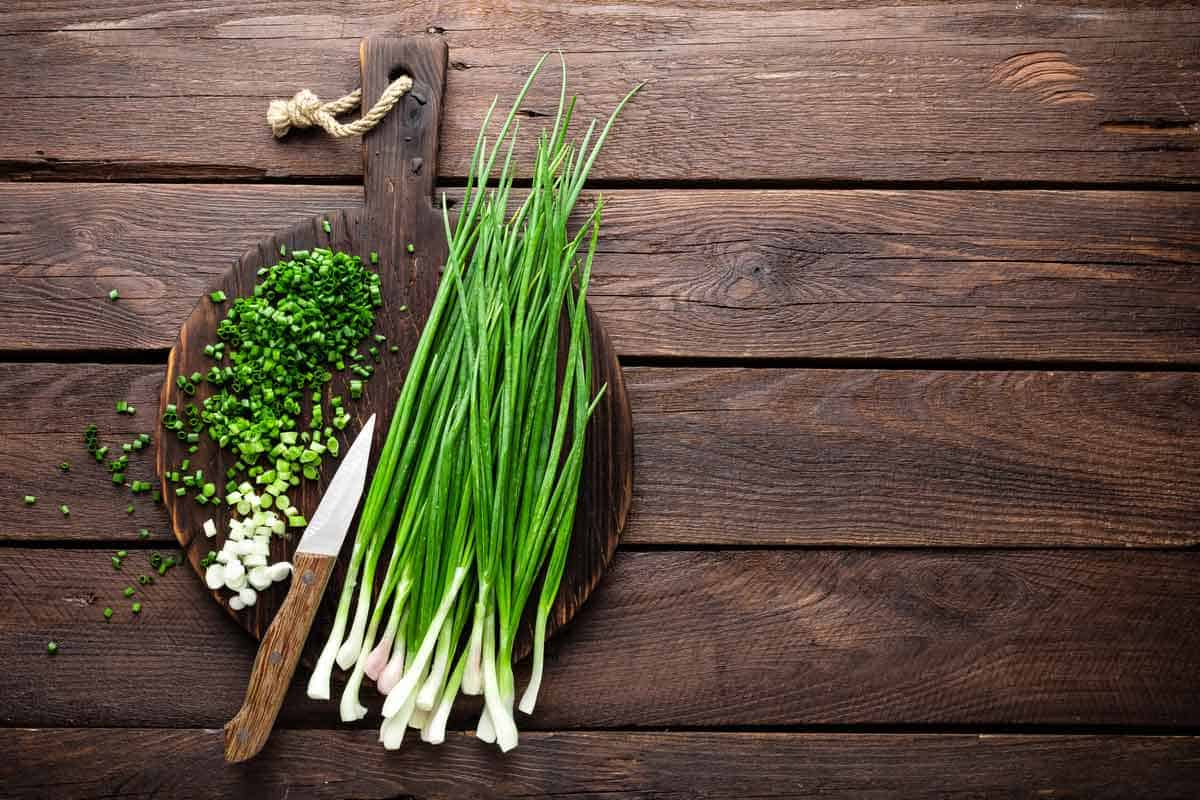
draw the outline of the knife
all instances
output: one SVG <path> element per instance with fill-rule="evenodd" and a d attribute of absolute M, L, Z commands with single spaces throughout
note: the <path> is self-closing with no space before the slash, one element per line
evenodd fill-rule
<path fill-rule="evenodd" d="M 240 710 L 224 727 L 226 761 L 232 763 L 248 760 L 260 751 L 268 738 L 291 680 L 318 607 L 364 488 L 375 420 L 373 414 L 356 438 L 330 483 L 294 553 L 291 588 L 262 639 L 252 670 L 244 702 Z"/>

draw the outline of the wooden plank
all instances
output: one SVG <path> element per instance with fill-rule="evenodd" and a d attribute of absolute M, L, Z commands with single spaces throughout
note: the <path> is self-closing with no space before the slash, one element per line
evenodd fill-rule
<path fill-rule="evenodd" d="M 527 729 L 819 725 L 1139 725 L 1193 729 L 1200 724 L 1194 677 L 1200 666 L 1200 552 L 1106 551 L 921 552 L 917 551 L 805 550 L 801 551 L 619 552 L 609 575 L 567 629 L 548 646 L 546 678 L 535 717 L 520 722 Z M 133 617 L 121 595 L 143 555 L 132 552 L 122 572 L 113 572 L 106 550 L 27 550 L 0 547 L 0 660 L 5 666 L 0 724 L 7 726 L 217 727 L 231 716 L 242 700 L 255 645 L 211 600 L 198 578 L 180 569 L 143 592 L 144 611 Z M 334 725 L 337 703 L 317 703 L 302 696 L 306 675 L 298 675 L 283 706 L 280 727 Z M 378 720 L 379 698 L 365 691 L 368 728 Z M 455 724 L 473 725 L 472 711 L 464 702 Z M 100 616 L 106 604 L 118 610 L 110 624 Z M 49 638 L 61 643 L 56 657 L 45 653 Z"/>
<path fill-rule="evenodd" d="M 1197 181 L 1197 110 L 1200 106 L 1200 10 L 1185 0 L 1147 5 L 1107 1 L 1083 14 L 1067 3 L 1013 5 L 1009 2 L 836 6 L 804 0 L 753 12 L 723 3 L 604 5 L 517 0 L 500 12 L 471 2 L 364 3 L 344 10 L 311 0 L 268 11 L 248 2 L 148 4 L 128 0 L 81 9 L 23 2 L 0 23 L 8 34 L 0 54 L 4 98 L 23 111 L 8 118 L 0 152 L 7 173 L 19 177 L 205 176 L 209 177 L 352 176 L 362 172 L 357 143 L 308 135 L 279 146 L 263 121 L 267 101 L 306 88 L 333 99 L 357 85 L 357 41 L 368 33 L 432 31 L 446 37 L 452 61 L 445 116 L 442 175 L 463 176 L 476 130 L 493 95 L 511 99 L 538 55 L 561 48 L 568 54 L 581 120 L 606 114 L 630 85 L 648 81 L 597 165 L 596 177 L 620 180 L 886 180 Z M 530 114 L 552 113 L 558 94 L 549 75 L 526 100 Z"/>
<path fill-rule="evenodd" d="M 653 531 L 654 541 L 685 543 L 960 546 L 1036 546 L 1197 543 L 1200 539 L 1200 435 L 1200 375 L 1175 373 L 973 372 L 842 370 L 671 369 L 629 371 L 628 385 L 635 416 L 636 453 L 633 531 Z"/>
<path fill-rule="evenodd" d="M 157 797 L 192 798 L 251 796 L 258 798 L 395 798 L 606 797 L 871 798 L 1087 797 L 1093 800 L 1138 798 L 1190 800 L 1200 779 L 1199 741 L 1192 737 L 1136 736 L 955 735 L 867 734 L 570 732 L 526 734 L 517 750 L 503 756 L 465 734 L 454 734 L 438 749 L 408 744 L 398 753 L 385 753 L 368 731 L 277 730 L 264 753 L 247 769 L 231 769 L 222 764 L 218 732 L 201 730 L 94 729 L 0 730 L 0 782 L 12 798 L 102 797 L 143 798 Z"/>
<path fill-rule="evenodd" d="M 621 356 L 672 357 L 1002 359 L 1200 364 L 1200 241 L 1195 234 L 1200 195 L 1179 192 L 697 191 L 616 191 L 606 193 L 605 225 L 590 295 Z M 116 185 L 0 185 L 0 350 L 127 351 L 169 347 L 193 306 L 237 257 L 266 234 L 324 212 L 361 207 L 361 189 L 336 187 Z M 114 286 L 122 295 L 116 304 L 107 299 Z"/>
<path fill-rule="evenodd" d="M 1193 373 L 973 372 L 878 370 L 702 369 L 626 368 L 635 432 L 634 505 L 624 539 L 625 545 L 1070 546 L 1187 546 L 1200 543 L 1200 376 Z M 165 515 L 146 498 L 137 499 L 133 516 L 125 514 L 128 492 L 110 486 L 107 475 L 84 452 L 79 433 L 88 420 L 97 422 L 105 441 L 121 442 L 152 426 L 162 366 L 0 364 L 0 458 L 0 495 L 11 512 L 0 515 L 0 540 L 128 541 L 141 526 L 168 540 Z M 129 478 L 152 479 L 154 454 L 147 450 L 133 457 Z M 116 415 L 112 404 L 123 397 L 140 409 L 134 418 Z M 76 465 L 67 476 L 55 468 L 64 457 Z M 34 509 L 20 505 L 25 493 L 41 497 Z M 63 501 L 74 510 L 67 520 L 56 509 Z"/>

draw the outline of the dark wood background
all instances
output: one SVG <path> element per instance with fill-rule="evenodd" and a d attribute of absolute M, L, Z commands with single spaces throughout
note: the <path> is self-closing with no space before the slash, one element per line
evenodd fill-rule
<path fill-rule="evenodd" d="M 1194 3 L 848 2 L 412 3 L 97 0 L 86 3 L 18 2 L 0 17 L 0 312 L 0 797 L 891 797 L 1194 798 L 1200 790 L 1200 347 L 1200 11 Z M 583 118 L 604 114 L 632 82 L 648 80 L 593 172 L 608 205 L 592 298 L 624 364 L 636 428 L 635 508 L 611 573 L 576 621 L 549 649 L 543 700 L 517 751 L 504 759 L 462 732 L 441 747 L 382 752 L 368 726 L 341 726 L 334 706 L 307 701 L 298 680 L 263 757 L 245 768 L 222 767 L 220 726 L 238 707 L 255 646 L 183 569 L 147 589 L 143 614 L 130 617 L 108 555 L 170 548 L 165 513 L 141 498 L 134 514 L 82 451 L 80 429 L 92 419 L 115 441 L 150 427 L 168 346 L 204 287 L 260 236 L 324 211 L 361 205 L 359 144 L 308 133 L 275 143 L 263 121 L 267 101 L 306 87 L 329 99 L 356 86 L 361 36 L 424 31 L 446 37 L 451 55 L 439 181 L 454 197 L 482 111 L 495 93 L 510 98 L 541 51 L 564 49 Z M 556 101 L 548 80 L 529 96 L 527 128 Z M 130 476 L 148 477 L 154 453 L 134 457 Z M 115 416 L 114 400 L 133 401 L 137 417 Z"/>

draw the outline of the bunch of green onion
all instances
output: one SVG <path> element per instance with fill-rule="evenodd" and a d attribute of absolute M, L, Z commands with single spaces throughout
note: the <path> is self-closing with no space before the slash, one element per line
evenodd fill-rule
<path fill-rule="evenodd" d="M 399 747 L 407 727 L 419 728 L 423 740 L 441 743 L 453 702 L 460 693 L 485 696 L 477 735 L 507 751 L 517 744 L 513 658 L 518 629 L 527 603 L 536 602 L 532 677 L 520 701 L 520 711 L 532 713 L 540 687 L 547 619 L 558 593 L 573 528 L 588 420 L 605 387 L 595 392 L 585 299 L 603 206 L 599 201 L 578 233 L 568 234 L 568 219 L 596 157 L 617 115 L 636 89 L 623 99 L 598 135 L 593 121 L 578 148 L 566 140 L 575 100 L 567 100 L 564 64 L 558 111 L 552 129 L 540 133 L 528 196 L 510 213 L 517 111 L 546 56 L 530 75 L 490 148 L 486 134 L 495 106 L 493 101 L 476 143 L 461 212 L 453 231 L 444 200 L 442 211 L 451 248 L 438 291 L 412 359 L 364 505 L 334 624 L 308 684 L 309 697 L 329 699 L 333 664 L 350 671 L 340 705 L 342 720 L 354 721 L 367 714 L 358 694 L 366 676 L 386 695 L 380 738 L 388 749 Z M 501 153 L 505 155 L 494 187 L 487 186 Z"/>

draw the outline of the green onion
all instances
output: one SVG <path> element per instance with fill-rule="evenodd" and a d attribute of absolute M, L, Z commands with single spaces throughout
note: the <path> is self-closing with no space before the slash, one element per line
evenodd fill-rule
<path fill-rule="evenodd" d="M 59 649 L 58 643 L 54 641 L 49 641 L 47 644 L 47 650 L 48 654 L 53 655 L 57 653 Z"/>
<path fill-rule="evenodd" d="M 60 513 L 65 517 L 70 517 L 70 509 L 65 503 L 59 506 Z"/>
<path fill-rule="evenodd" d="M 185 415 L 191 430 L 183 433 L 178 407 L 166 410 L 162 421 L 165 428 L 176 430 L 191 453 L 196 451 L 202 432 L 238 457 L 239 467 L 228 474 L 230 480 L 253 469 L 265 453 L 278 460 L 278 444 L 296 445 L 305 394 L 316 394 L 309 427 L 319 428 L 323 421 L 319 400 L 321 387 L 333 378 L 329 368 L 351 356 L 373 325 L 380 276 L 364 268 L 358 257 L 322 248 L 292 251 L 290 259 L 259 270 L 259 280 L 250 296 L 235 299 L 218 325 L 218 342 L 207 345 L 204 352 L 217 360 L 228 356 L 228 366 L 214 367 L 208 376 L 216 391 L 201 404 L 203 410 Z M 177 386 L 190 395 L 203 376 L 177 376 Z M 285 476 L 288 482 L 304 473 L 298 466 Z M 285 458 L 290 465 L 299 457 L 299 451 Z M 331 230 L 330 220 L 321 220 L 324 228 Z"/>
<path fill-rule="evenodd" d="M 26 506 L 31 506 L 35 505 L 37 501 L 37 497 L 33 495 L 25 495 L 23 499 Z"/>
<path fill-rule="evenodd" d="M 118 290 L 114 288 L 109 291 L 108 296 L 110 301 L 115 301 L 120 297 Z"/>
<path fill-rule="evenodd" d="M 544 58 L 528 79 L 489 149 L 486 144 L 491 112 L 485 118 L 473 155 L 455 230 L 443 202 L 443 220 L 451 246 L 441 282 L 409 365 L 362 509 L 334 624 L 308 684 L 310 697 L 329 698 L 332 665 L 352 669 L 340 702 L 341 719 L 352 722 L 367 713 L 357 698 L 363 675 L 372 676 L 385 697 L 380 735 L 387 749 L 397 747 L 417 708 L 426 716 L 422 738 L 440 742 L 457 692 L 485 695 L 478 735 L 508 750 L 517 743 L 512 652 L 526 607 L 534 604 L 534 670 L 520 707 L 532 711 L 542 678 L 546 621 L 561 581 L 574 523 L 588 423 L 605 387 L 595 388 L 585 301 L 603 205 L 599 200 L 578 232 L 568 233 L 568 222 L 588 174 L 628 94 L 597 136 L 594 123 L 578 148 L 566 140 L 575 101 L 566 101 L 565 66 L 558 113 L 550 131 L 540 134 L 528 190 L 515 213 L 509 207 L 514 174 L 514 119 Z M 332 397 L 332 428 L 343 429 L 350 417 Z M 369 377 L 369 366 L 355 363 L 352 373 Z M 361 381 L 348 383 L 352 399 L 362 392 Z M 505 156 L 497 179 L 492 172 L 500 155 Z M 392 543 L 386 565 L 381 564 L 388 541 Z M 336 439 L 325 445 L 336 456 Z"/>
<path fill-rule="evenodd" d="M 227 299 L 225 292 L 221 290 L 217 290 L 210 294 L 210 298 L 211 302 L 217 304 L 225 302 Z"/>
<path fill-rule="evenodd" d="M 124 597 L 128 598 L 132 597 L 136 591 L 133 586 L 127 586 L 123 591 Z"/>
<path fill-rule="evenodd" d="M 60 471 L 65 472 L 63 473 L 69 472 L 71 466 L 69 461 L 60 462 L 59 467 Z"/>
<path fill-rule="evenodd" d="M 110 620 L 113 615 L 113 611 L 111 607 L 105 607 L 103 610 L 103 615 L 106 620 Z"/>
<path fill-rule="evenodd" d="M 131 610 L 133 614 L 140 614 L 143 605 L 139 602 L 133 602 L 131 606 Z"/>
<path fill-rule="evenodd" d="M 406 245 L 406 249 L 407 253 L 411 254 L 415 252 L 414 244 L 410 242 Z"/>

